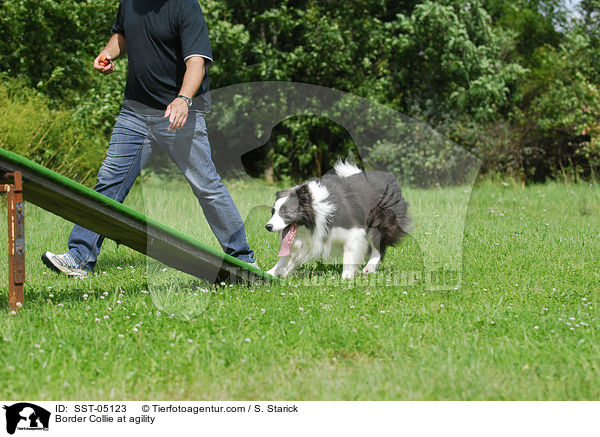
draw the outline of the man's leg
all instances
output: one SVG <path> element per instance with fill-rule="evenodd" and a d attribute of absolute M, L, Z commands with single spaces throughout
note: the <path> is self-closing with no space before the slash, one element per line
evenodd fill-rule
<path fill-rule="evenodd" d="M 225 252 L 247 263 L 254 263 L 254 254 L 248 245 L 243 221 L 228 191 L 217 172 L 211 157 L 210 147 L 203 113 L 191 111 L 185 125 L 180 130 L 170 132 L 166 129 L 169 124 L 168 120 L 156 119 L 156 123 L 152 128 L 152 139 L 167 152 L 187 179 L 204 212 L 210 226 Z"/>
<path fill-rule="evenodd" d="M 95 191 L 105 195 L 121 203 L 125 199 L 141 169 L 149 157 L 151 152 L 148 136 L 147 124 L 144 118 L 136 116 L 133 112 L 123 109 L 120 114 L 115 124 L 106 157 L 98 173 Z M 73 263 L 73 268 L 85 271 L 93 271 L 104 237 L 81 226 L 75 225 L 70 235 L 69 242 L 69 249 L 64 259 L 51 258 L 52 253 L 45 253 L 43 257 L 44 262 L 51 268 L 69 274 L 69 264 Z"/>

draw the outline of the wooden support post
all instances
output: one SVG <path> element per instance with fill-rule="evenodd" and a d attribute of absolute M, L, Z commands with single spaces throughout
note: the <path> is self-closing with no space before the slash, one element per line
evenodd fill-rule
<path fill-rule="evenodd" d="M 16 312 L 23 307 L 24 299 L 24 294 L 23 289 L 25 281 L 25 223 L 24 225 L 25 215 L 23 197 L 22 176 L 20 172 L 0 174 L 0 178 L 11 183 L 0 185 L 0 192 L 7 192 L 8 226 L 9 295 L 9 306 L 11 310 Z"/>

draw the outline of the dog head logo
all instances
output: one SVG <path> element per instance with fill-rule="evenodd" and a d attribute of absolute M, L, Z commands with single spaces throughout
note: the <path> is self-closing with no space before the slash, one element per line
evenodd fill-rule
<path fill-rule="evenodd" d="M 431 290 L 454 290 L 460 288 L 462 279 L 463 241 L 472 189 L 482 164 L 481 160 L 471 152 L 438 133 L 434 129 L 391 108 L 355 95 L 315 85 L 290 82 L 252 82 L 211 90 L 212 104 L 206 123 L 211 127 L 211 144 L 216 153 L 215 160 L 237 175 L 245 175 L 256 184 L 257 191 L 265 192 L 264 183 L 256 180 L 247 170 L 260 174 L 260 165 L 256 167 L 256 162 L 265 162 L 264 174 L 268 179 L 284 159 L 267 159 L 266 148 L 278 125 L 286 121 L 295 124 L 294 117 L 316 117 L 327 120 L 339 132 L 345 131 L 348 137 L 343 144 L 352 143 L 351 148 L 339 148 L 336 157 L 342 160 L 349 155 L 361 168 L 392 173 L 411 205 L 410 216 L 416 225 L 411 229 L 410 241 L 415 254 L 422 259 L 422 267 L 406 271 L 402 265 L 390 265 L 379 274 L 381 280 L 401 286 L 422 283 Z M 328 149 L 326 143 L 316 148 L 316 153 L 295 145 L 292 139 L 285 153 L 291 166 L 303 167 L 307 175 L 321 176 L 327 172 Z M 267 231 L 281 231 L 285 237 L 280 253 L 284 257 L 294 240 L 298 241 L 296 216 L 289 214 L 302 205 L 301 198 L 291 197 L 290 209 L 284 207 L 267 225 Z M 162 218 L 165 204 L 158 195 L 155 199 L 144 197 L 145 211 L 151 218 L 155 213 Z M 148 260 L 164 256 L 164 249 L 150 232 L 147 247 Z M 342 214 L 339 209 L 337 215 L 351 227 L 357 222 L 356 209 L 348 206 Z M 372 220 L 382 228 L 380 220 L 390 216 L 380 206 Z M 208 281 L 216 280 L 220 268 L 214 268 L 203 275 Z M 261 208 L 260 215 L 266 216 L 272 204 L 259 202 L 254 208 Z M 353 188 L 348 197 L 364 199 L 365 190 L 358 193 Z M 370 266 L 365 266 L 366 273 L 373 273 L 377 264 L 375 255 Z M 182 225 L 180 216 L 173 215 L 173 228 L 178 229 Z M 386 196 L 373 196 L 369 202 L 389 201 Z M 198 171 L 190 161 L 182 173 Z M 356 170 L 346 167 L 341 174 L 353 174 Z M 452 195 L 434 190 L 448 187 Z M 189 214 L 190 226 L 194 226 L 195 214 Z M 285 203 L 278 199 L 275 211 Z M 155 300 L 156 306 L 164 308 L 164 303 Z M 280 246 L 271 236 L 273 248 Z M 319 124 L 312 124 L 313 128 L 326 129 Z M 298 137 L 298 144 L 308 142 Z M 314 161 L 315 170 L 307 168 Z M 309 216 L 308 224 L 313 226 Z"/>
<path fill-rule="evenodd" d="M 28 403 L 18 403 L 11 406 L 6 406 L 2 407 L 6 410 L 6 427 L 8 434 L 13 435 L 17 429 L 22 430 L 48 430 L 50 418 L 50 412 L 34 404 Z"/>

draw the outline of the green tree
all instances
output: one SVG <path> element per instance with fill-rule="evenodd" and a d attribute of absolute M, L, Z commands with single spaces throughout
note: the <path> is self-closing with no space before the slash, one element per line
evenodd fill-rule
<path fill-rule="evenodd" d="M 110 37 L 110 30 L 118 5 L 118 0 L 63 0 L 59 1 L 47 0 L 3 0 L 0 4 L 0 72 L 24 79 L 28 85 L 42 91 L 54 99 L 70 98 L 89 89 L 90 82 L 94 80 L 90 66 L 100 47 Z"/>

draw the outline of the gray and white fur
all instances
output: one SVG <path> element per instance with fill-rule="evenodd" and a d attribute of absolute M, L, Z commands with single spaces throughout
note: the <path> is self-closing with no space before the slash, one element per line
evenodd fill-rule
<path fill-rule="evenodd" d="M 363 264 L 368 253 L 368 260 L 362 271 L 366 274 L 375 273 L 388 247 L 395 244 L 410 231 L 411 221 L 408 215 L 408 204 L 402 196 L 401 189 L 393 174 L 377 171 L 362 171 L 354 165 L 339 161 L 334 167 L 334 171 L 328 173 L 319 179 L 313 179 L 290 189 L 276 193 L 276 201 L 272 209 L 272 216 L 266 225 L 267 231 L 280 232 L 280 242 L 291 225 L 298 224 L 297 231 L 290 246 L 288 256 L 281 256 L 278 262 L 268 273 L 278 277 L 286 277 L 299 265 L 321 257 L 326 259 L 341 250 L 343 258 L 343 279 L 352 278 Z"/>

